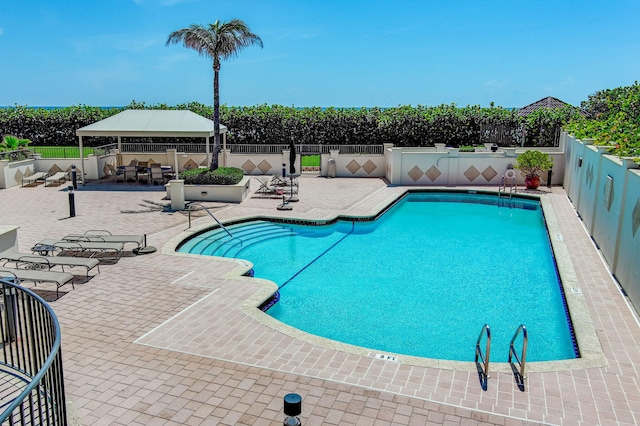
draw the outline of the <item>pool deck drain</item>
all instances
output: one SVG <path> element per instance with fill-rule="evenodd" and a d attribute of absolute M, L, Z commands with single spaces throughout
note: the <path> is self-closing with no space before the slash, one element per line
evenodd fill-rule
<path fill-rule="evenodd" d="M 562 189 L 556 188 L 546 196 L 553 209 L 584 305 L 595 330 L 594 337 L 603 352 L 604 366 L 529 372 L 523 392 L 519 390 L 509 372 L 491 371 L 487 391 L 481 391 L 475 366 L 467 370 L 442 364 L 428 367 L 371 358 L 367 350 L 359 355 L 335 346 L 311 343 L 267 325 L 247 313 L 251 305 L 268 293 L 270 285 L 237 275 L 248 265 L 197 256 L 166 254 L 165 246 L 186 228 L 187 216 L 158 211 L 130 214 L 143 199 L 162 202 L 162 191 L 103 191 L 90 184 L 76 193 L 77 217 L 60 221 L 68 215 L 65 194 L 54 188 L 14 188 L 0 191 L 0 213 L 5 224 L 21 225 L 18 236 L 22 252 L 41 239 L 99 227 L 119 233 L 146 233 L 150 243 L 163 252 L 121 259 L 116 265 L 104 265 L 100 274 L 51 303 L 62 324 L 66 391 L 84 424 L 224 424 L 276 425 L 282 423 L 282 396 L 293 391 L 303 396 L 303 424 L 475 424 L 635 424 L 640 422 L 640 372 L 634 361 L 640 346 L 640 326 L 595 250 Z M 292 212 L 276 212 L 277 201 L 250 197 L 238 205 L 230 205 L 217 215 L 222 221 L 263 215 L 317 220 L 343 213 L 369 215 L 402 187 L 387 187 L 382 180 L 301 178 L 301 198 Z M 194 221 L 199 226 L 212 224 L 205 216 Z M 39 213 L 16 215 L 15 211 Z"/>

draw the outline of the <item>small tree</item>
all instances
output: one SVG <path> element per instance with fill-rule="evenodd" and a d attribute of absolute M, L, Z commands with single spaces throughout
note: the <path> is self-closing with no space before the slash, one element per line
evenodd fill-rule
<path fill-rule="evenodd" d="M 527 177 L 532 177 L 539 176 L 540 172 L 550 169 L 553 165 L 553 159 L 546 153 L 535 150 L 528 150 L 518 156 L 516 162 L 515 167 L 523 171 Z"/>

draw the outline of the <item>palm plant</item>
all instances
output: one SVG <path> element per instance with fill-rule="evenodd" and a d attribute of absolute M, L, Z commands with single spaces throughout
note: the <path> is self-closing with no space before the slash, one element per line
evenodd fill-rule
<path fill-rule="evenodd" d="M 19 138 L 15 136 L 11 135 L 5 135 L 1 144 L 0 143 L 0 147 L 7 151 L 13 151 L 21 149 L 26 147 L 32 141 L 28 139 Z"/>
<path fill-rule="evenodd" d="M 233 18 L 230 22 L 221 22 L 217 19 L 213 24 L 203 25 L 192 24 L 191 26 L 172 32 L 169 36 L 165 45 L 181 43 L 186 47 L 197 51 L 200 55 L 211 59 L 214 73 L 214 81 L 213 85 L 214 95 L 214 150 L 210 167 L 212 171 L 218 168 L 218 156 L 220 149 L 219 75 L 221 60 L 237 56 L 240 50 L 248 46 L 256 44 L 262 47 L 262 41 L 260 37 L 250 31 L 249 27 L 241 20 Z"/>

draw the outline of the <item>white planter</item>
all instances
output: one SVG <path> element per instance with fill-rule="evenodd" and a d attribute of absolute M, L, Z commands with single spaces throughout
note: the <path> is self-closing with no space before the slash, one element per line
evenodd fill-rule
<path fill-rule="evenodd" d="M 185 201 L 206 201 L 229 202 L 239 203 L 246 197 L 249 192 L 250 182 L 250 176 L 244 176 L 239 183 L 232 185 L 184 185 L 184 195 Z M 167 192 L 167 198 L 171 199 L 171 181 L 165 185 Z"/>

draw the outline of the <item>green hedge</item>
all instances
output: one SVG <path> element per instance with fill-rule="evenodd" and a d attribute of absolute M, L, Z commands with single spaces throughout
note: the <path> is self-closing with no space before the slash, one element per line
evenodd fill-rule
<path fill-rule="evenodd" d="M 571 121 L 565 128 L 578 138 L 594 138 L 596 144 L 614 146 L 613 153 L 620 156 L 633 157 L 640 157 L 640 86 L 636 81 L 633 85 L 629 86 L 603 90 L 589 96 L 587 101 L 582 102 L 581 107 L 583 115 Z"/>
<path fill-rule="evenodd" d="M 392 143 L 396 146 L 432 146 L 436 143 L 444 143 L 450 146 L 475 145 L 488 142 L 487 127 L 507 129 L 508 138 L 500 144 L 516 146 L 522 125 L 527 127 L 527 146 L 544 146 L 552 144 L 556 129 L 568 122 L 575 109 L 541 111 L 525 119 L 514 110 L 497 107 L 485 108 L 477 106 L 458 107 L 454 104 L 431 107 L 423 106 L 401 106 L 390 108 L 299 108 L 274 105 L 262 105 L 247 107 L 237 107 L 221 106 L 221 122 L 229 128 L 228 143 L 249 144 L 283 144 L 293 140 L 299 144 L 314 144 L 337 145 L 343 144 L 370 145 Z M 171 107 L 164 104 L 148 105 L 134 101 L 124 108 L 111 108 L 107 109 L 85 106 L 70 107 L 50 110 L 19 107 L 0 109 L 0 134 L 11 134 L 32 140 L 35 145 L 64 146 L 77 145 L 78 141 L 74 132 L 79 128 L 106 118 L 125 109 L 188 109 L 212 120 L 214 108 L 198 103 L 181 104 Z M 115 142 L 115 138 L 96 137 L 83 139 L 85 146 L 96 146 Z M 124 142 L 136 140 L 132 138 L 122 138 Z"/>
<path fill-rule="evenodd" d="M 185 184 L 198 184 L 221 185 L 235 185 L 243 178 L 244 174 L 243 170 L 239 168 L 229 167 L 221 167 L 212 172 L 208 168 L 187 170 L 179 173 L 179 178 L 185 180 Z"/>

